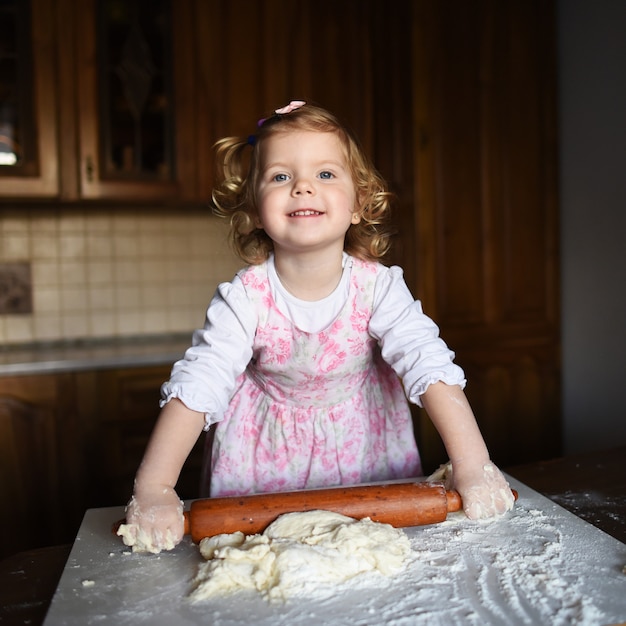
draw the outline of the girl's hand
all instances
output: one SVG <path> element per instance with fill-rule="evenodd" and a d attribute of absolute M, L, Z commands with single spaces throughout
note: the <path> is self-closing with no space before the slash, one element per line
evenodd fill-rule
<path fill-rule="evenodd" d="M 492 462 L 489 461 L 483 464 L 471 465 L 462 463 L 452 464 L 452 479 L 454 487 L 460 494 L 463 502 L 463 509 L 468 518 L 475 520 L 492 518 L 502 515 L 513 508 L 514 496 L 506 480 L 500 471 Z"/>
<path fill-rule="evenodd" d="M 126 523 L 120 526 L 118 533 L 122 537 L 125 544 L 132 547 L 134 552 L 143 552 L 158 553 L 164 550 L 171 550 L 183 539 L 184 530 L 183 503 L 178 497 L 174 489 L 158 485 L 148 488 L 143 487 L 139 493 L 135 493 L 126 507 Z"/>

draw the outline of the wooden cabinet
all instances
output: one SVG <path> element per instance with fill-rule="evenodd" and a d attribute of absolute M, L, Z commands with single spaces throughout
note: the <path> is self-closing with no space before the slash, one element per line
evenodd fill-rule
<path fill-rule="evenodd" d="M 168 379 L 171 367 L 167 367 L 137 368 L 105 370 L 96 374 L 97 387 L 94 396 L 99 398 L 97 433 L 93 438 L 96 449 L 95 459 L 97 468 L 94 473 L 102 483 L 98 498 L 101 503 L 105 494 L 109 504 L 124 503 L 132 492 L 135 474 L 146 447 L 158 410 L 159 391 L 163 382 Z M 198 497 L 205 436 L 201 436 L 182 469 L 177 485 L 178 495 L 185 500 Z"/>
<path fill-rule="evenodd" d="M 80 438 L 77 432 L 77 417 L 72 401 L 74 382 L 72 375 L 0 378 L 0 497 L 3 503 L 2 534 L 0 538 L 0 557 L 25 548 L 57 543 L 62 536 L 66 540 L 81 515 L 77 508 L 81 492 L 80 481 L 84 470 L 80 462 Z"/>
<path fill-rule="evenodd" d="M 4 41 L 1 47 L 2 72 L 0 78 L 0 104 L 4 104 L 0 118 L 0 151 L 3 157 L 0 166 L 0 196 L 23 197 L 55 197 L 59 192 L 58 131 L 56 122 L 58 103 L 55 76 L 56 70 L 55 63 L 56 34 L 54 28 L 54 17 L 51 0 L 39 0 L 30 7 L 28 3 L 14 0 L 2 4 L 0 17 Z"/>
<path fill-rule="evenodd" d="M 0 536 L 0 558 L 21 550 L 73 541 L 86 509 L 126 504 L 132 492 L 133 480 L 157 415 L 160 384 L 169 377 L 170 366 L 158 366 L 82 372 L 0 377 L 0 497 L 3 503 L 2 532 Z M 180 498 L 197 498 L 204 439 L 202 435 L 184 466 L 177 488 Z"/>
<path fill-rule="evenodd" d="M 77 80 L 78 194 L 84 199 L 187 200 L 195 198 L 194 128 L 193 89 L 189 74 L 193 67 L 192 48 L 188 34 L 192 27 L 190 2 L 127 0 L 115 3 L 93 1 L 74 3 L 76 26 L 75 62 L 73 72 Z"/>
<path fill-rule="evenodd" d="M 148 2 L 137 0 L 106 2 L 99 0 L 31 0 L 27 2 L 15 2 L 16 29 L 19 33 L 20 72 L 15 77 L 16 90 L 29 96 L 20 98 L 15 112 L 24 120 L 22 124 L 32 136 L 33 145 L 15 165 L 0 165 L 0 196 L 11 198 L 43 199 L 68 201 L 105 200 L 160 203 L 198 200 L 197 191 L 194 116 L 193 46 L 188 34 L 192 28 L 192 0 Z M 0 92 L 15 85 L 0 75 Z"/>
<path fill-rule="evenodd" d="M 246 136 L 255 130 L 257 120 L 285 102 L 300 97 L 327 106 L 354 128 L 367 150 L 376 157 L 378 150 L 399 163 L 397 150 L 408 128 L 402 120 L 410 120 L 410 82 L 406 80 L 410 51 L 410 2 L 398 2 L 390 13 L 385 2 L 365 0 L 299 2 L 243 0 L 160 0 L 154 4 L 144 0 L 30 0 L 33 68 L 20 79 L 34 86 L 32 103 L 38 116 L 32 126 L 39 145 L 30 172 L 0 167 L 0 196 L 81 202 L 85 201 L 206 203 L 211 193 L 215 168 L 212 146 L 217 139 L 232 134 Z M 164 43 L 171 51 L 162 71 L 172 70 L 168 96 L 146 101 L 141 82 L 151 85 L 160 78 L 145 50 L 149 35 L 123 21 L 109 28 L 111 11 L 122 13 L 134 9 L 149 17 L 162 3 L 171 4 L 172 10 L 162 19 Z M 138 125 L 132 118 L 129 100 L 143 111 L 165 107 L 170 115 L 165 140 L 166 153 L 144 165 L 136 137 Z"/>

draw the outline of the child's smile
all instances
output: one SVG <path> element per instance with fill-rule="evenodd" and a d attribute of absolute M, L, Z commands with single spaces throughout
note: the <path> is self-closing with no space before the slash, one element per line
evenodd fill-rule
<path fill-rule="evenodd" d="M 295 211 L 289 214 L 290 217 L 306 217 L 313 216 L 322 215 L 322 213 L 318 211 L 310 210 L 298 210 L 300 211 Z"/>

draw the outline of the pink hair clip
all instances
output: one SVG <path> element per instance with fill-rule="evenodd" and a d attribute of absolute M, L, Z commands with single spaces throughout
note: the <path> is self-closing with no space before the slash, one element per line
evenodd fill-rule
<path fill-rule="evenodd" d="M 306 101 L 292 101 L 287 105 L 274 111 L 274 115 L 282 115 L 287 114 L 296 110 L 306 104 Z M 257 122 L 257 126 L 261 127 L 268 118 L 262 118 Z"/>
<path fill-rule="evenodd" d="M 306 104 L 306 102 L 304 101 L 295 100 L 290 102 L 289 104 L 281 108 L 275 110 L 275 114 L 282 115 L 290 113 Z"/>

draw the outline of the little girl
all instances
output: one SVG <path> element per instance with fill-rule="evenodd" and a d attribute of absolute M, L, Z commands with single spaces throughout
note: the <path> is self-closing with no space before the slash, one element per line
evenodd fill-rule
<path fill-rule="evenodd" d="M 452 464 L 454 487 L 460 492 L 468 518 L 490 518 L 511 509 L 514 499 L 501 472 L 493 465 L 465 395 L 463 371 L 453 363 L 453 354 L 439 337 L 437 328 L 410 294 L 399 267 L 386 267 L 378 262 L 388 250 L 390 198 L 384 184 L 352 136 L 328 111 L 296 100 L 259 123 L 257 134 L 246 139 L 225 138 L 216 145 L 224 179 L 212 195 L 217 214 L 230 219 L 232 243 L 247 267 L 218 288 L 209 307 L 204 328 L 194 333 L 193 343 L 162 388 L 162 410 L 136 478 L 133 497 L 126 510 L 130 537 L 146 537 L 156 549 L 174 546 L 183 537 L 182 505 L 174 490 L 181 467 L 202 430 L 215 424 L 214 442 L 205 454 L 204 493 L 219 496 L 346 485 L 418 476 L 422 473 L 407 400 L 424 407 L 441 435 Z"/>

